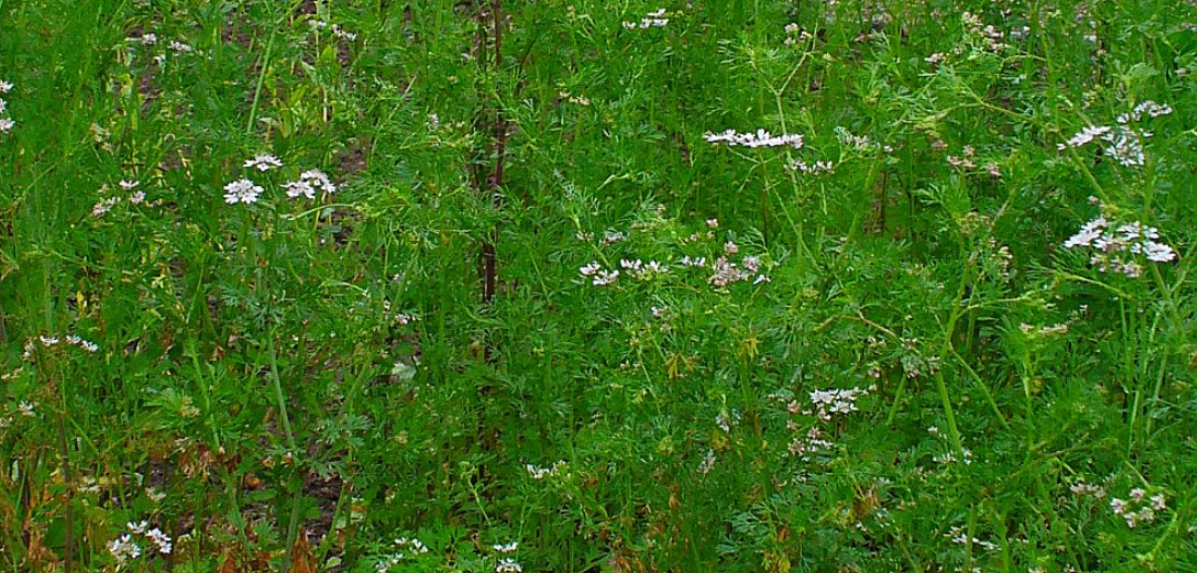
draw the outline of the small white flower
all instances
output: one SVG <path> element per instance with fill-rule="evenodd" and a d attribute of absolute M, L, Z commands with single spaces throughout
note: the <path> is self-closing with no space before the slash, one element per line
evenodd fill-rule
<path fill-rule="evenodd" d="M 259 195 L 263 192 L 263 188 L 255 184 L 251 180 L 245 179 L 241 179 L 230 183 L 225 186 L 226 193 L 224 196 L 226 203 L 231 204 L 241 203 L 250 204 L 255 203 L 258 199 Z"/>
<path fill-rule="evenodd" d="M 31 402 L 23 401 L 18 404 L 18 410 L 21 415 L 28 417 L 36 417 L 34 406 Z"/>
<path fill-rule="evenodd" d="M 131 191 L 139 186 L 140 182 L 135 180 L 133 181 L 125 180 L 121 180 L 118 184 L 121 189 L 127 191 Z"/>
<path fill-rule="evenodd" d="M 518 548 L 518 542 L 514 541 L 505 544 L 496 544 L 492 546 L 493 550 L 500 553 L 514 553 Z"/>
<path fill-rule="evenodd" d="M 513 559 L 509 558 L 502 558 L 496 566 L 495 571 L 497 573 L 522 573 L 523 570 L 521 565 Z"/>
<path fill-rule="evenodd" d="M 394 542 L 398 547 L 410 549 L 417 554 L 425 554 L 429 551 L 426 545 L 422 543 L 419 539 L 413 538 L 407 538 L 397 538 Z"/>
<path fill-rule="evenodd" d="M 259 154 L 252 159 L 245 161 L 244 168 L 255 168 L 262 172 L 268 171 L 272 169 L 282 167 L 282 162 L 275 156 L 268 154 Z"/>
<path fill-rule="evenodd" d="M 699 473 L 706 475 L 712 470 L 716 461 L 716 458 L 713 450 L 708 450 L 705 457 L 699 465 L 698 469 Z"/>
<path fill-rule="evenodd" d="M 313 169 L 303 172 L 300 176 L 300 180 L 307 182 L 315 188 L 321 189 L 327 193 L 332 194 L 337 191 L 337 186 L 333 184 L 327 175 L 319 170 Z"/>
<path fill-rule="evenodd" d="M 753 255 L 744 257 L 742 264 L 744 268 L 750 272 L 754 273 L 758 271 L 761 265 L 760 260 L 758 256 Z"/>
<path fill-rule="evenodd" d="M 1093 242 L 1101 237 L 1108 223 L 1104 217 L 1098 217 L 1085 224 L 1080 230 L 1066 241 L 1063 246 L 1070 249 L 1079 246 L 1091 246 Z"/>
<path fill-rule="evenodd" d="M 604 232 L 601 242 L 604 245 L 608 245 L 623 241 L 627 238 L 627 235 L 622 232 L 609 230 Z"/>
<path fill-rule="evenodd" d="M 633 272 L 637 272 L 641 270 L 643 266 L 642 261 L 638 259 L 633 261 L 626 259 L 621 259 L 620 265 L 623 269 L 628 270 Z"/>
<path fill-rule="evenodd" d="M 579 271 L 583 276 L 589 277 L 594 275 L 601 270 L 601 265 L 596 261 L 594 261 L 580 268 Z"/>
<path fill-rule="evenodd" d="M 92 216 L 98 218 L 103 216 L 111 210 L 116 204 L 120 203 L 122 199 L 119 197 L 110 197 L 97 202 L 93 207 L 91 212 Z"/>
<path fill-rule="evenodd" d="M 620 275 L 620 271 L 616 270 L 607 271 L 601 270 L 595 274 L 592 282 L 594 286 L 607 286 L 615 283 Z"/>
<path fill-rule="evenodd" d="M 1152 508 L 1157 511 L 1164 511 L 1166 508 L 1166 502 L 1164 494 L 1158 494 L 1150 497 L 1150 503 Z"/>
<path fill-rule="evenodd" d="M 186 54 L 193 53 L 194 49 L 188 44 L 182 42 L 176 41 L 171 41 L 168 46 L 171 50 L 181 54 Z"/>
<path fill-rule="evenodd" d="M 155 528 L 145 533 L 145 536 L 157 546 L 159 553 L 166 555 L 171 554 L 173 547 L 171 539 L 158 528 Z"/>
<path fill-rule="evenodd" d="M 328 176 L 321 171 L 313 169 L 302 173 L 297 181 L 291 182 L 285 185 L 286 192 L 289 198 L 295 198 L 303 196 L 309 199 L 314 199 L 317 191 L 322 190 L 329 194 L 335 193 L 338 189 Z"/>
<path fill-rule="evenodd" d="M 293 199 L 302 196 L 308 199 L 315 199 L 315 188 L 307 182 L 299 179 L 299 181 L 289 182 L 284 185 L 285 190 L 288 197 Z"/>
<path fill-rule="evenodd" d="M 336 37 L 349 41 L 353 41 L 357 39 L 357 35 L 344 30 L 339 25 L 335 24 L 332 27 L 332 31 Z"/>
<path fill-rule="evenodd" d="M 130 560 L 136 560 L 141 554 L 141 549 L 133 540 L 131 534 L 124 534 L 120 538 L 112 540 L 108 544 L 108 549 L 111 555 L 117 560 L 118 564 L 124 564 Z"/>
<path fill-rule="evenodd" d="M 768 131 L 760 128 L 754 133 L 738 133 L 734 130 L 729 130 L 717 134 L 709 132 L 703 136 L 706 141 L 713 144 L 724 143 L 730 147 L 741 146 L 752 148 L 789 146 L 795 149 L 801 149 L 804 144 L 804 137 L 799 134 L 783 134 L 775 136 Z"/>
<path fill-rule="evenodd" d="M 15 121 L 9 118 L 0 119 L 0 132 L 6 133 L 10 132 L 13 127 L 15 127 Z"/>
<path fill-rule="evenodd" d="M 14 85 L 8 81 L 0 80 L 0 93 L 8 93 L 13 89 Z"/>
<path fill-rule="evenodd" d="M 1123 515 L 1127 513 L 1128 505 L 1126 501 L 1118 498 L 1112 498 L 1110 502 L 1110 506 L 1112 511 L 1117 515 Z"/>
<path fill-rule="evenodd" d="M 1058 144 L 1058 149 L 1063 150 L 1069 147 L 1075 148 L 1083 146 L 1091 142 L 1095 139 L 1110 132 L 1111 128 L 1107 126 L 1091 126 L 1085 127 L 1065 143 Z"/>

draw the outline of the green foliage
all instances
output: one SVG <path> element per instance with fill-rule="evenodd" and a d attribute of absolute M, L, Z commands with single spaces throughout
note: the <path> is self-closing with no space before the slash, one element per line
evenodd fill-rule
<path fill-rule="evenodd" d="M 0 236 L 0 568 L 17 571 L 694 571 L 1197 571 L 1194 517 L 1197 352 L 1191 271 L 1197 214 L 1192 201 L 1197 8 L 1183 2 L 844 0 L 825 2 L 516 2 L 0 0 L 0 80 L 11 83 L 0 116 Z"/>

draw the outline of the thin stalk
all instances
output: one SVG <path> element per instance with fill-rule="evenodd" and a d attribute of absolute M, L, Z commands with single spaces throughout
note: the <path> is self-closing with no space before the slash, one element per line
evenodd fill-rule
<path fill-rule="evenodd" d="M 274 340 L 275 334 L 272 330 L 268 338 L 271 378 L 289 452 L 293 469 L 298 462 L 297 457 L 297 448 L 288 413 L 285 396 L 282 389 L 277 362 L 277 353 Z M 302 490 L 297 490 L 293 498 L 292 512 L 290 517 L 283 556 L 282 573 L 288 573 L 291 563 L 291 549 L 295 542 L 297 531 L 299 515 L 299 500 Z"/>
<path fill-rule="evenodd" d="M 276 36 L 276 32 L 272 30 L 262 61 L 261 68 L 255 89 L 254 96 L 246 127 L 246 134 L 252 134 L 257 111 L 259 106 L 261 93 L 264 84 L 264 80 L 269 68 L 272 51 Z"/>
<path fill-rule="evenodd" d="M 56 415 L 56 425 L 59 449 L 62 460 L 63 477 L 67 485 L 66 492 L 65 515 L 65 535 L 64 548 L 65 558 L 64 569 L 66 573 L 71 573 L 73 569 L 73 554 L 74 550 L 73 527 L 73 506 L 71 502 L 72 494 L 74 489 L 68 450 L 65 424 L 63 411 L 59 411 Z M 65 392 L 63 398 L 63 409 L 66 409 Z"/>

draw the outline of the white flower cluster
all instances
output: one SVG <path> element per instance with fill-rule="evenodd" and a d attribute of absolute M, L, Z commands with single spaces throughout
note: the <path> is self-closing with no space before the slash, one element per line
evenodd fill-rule
<path fill-rule="evenodd" d="M 7 117 L 0 117 L 0 133 L 8 133 L 15 125 L 15 121 Z M 0 94 L 6 94 L 12 90 L 13 84 L 7 81 L 0 80 Z M 0 116 L 7 112 L 7 101 L 0 97 Z"/>
<path fill-rule="evenodd" d="M 1145 489 L 1140 488 L 1134 488 L 1129 493 L 1131 500 L 1125 500 L 1113 497 L 1110 502 L 1110 507 L 1115 515 L 1123 517 L 1129 527 L 1134 528 L 1140 523 L 1149 523 L 1155 520 L 1155 513 L 1163 511 L 1167 509 L 1165 496 L 1161 493 L 1151 496 L 1148 500 Z"/>
<path fill-rule="evenodd" d="M 521 564 L 510 558 L 503 558 L 496 564 L 495 573 L 522 573 L 523 570 Z"/>
<path fill-rule="evenodd" d="M 147 32 L 138 37 L 130 37 L 126 38 L 126 42 L 130 44 L 139 44 L 143 46 L 155 46 L 159 44 L 159 38 L 156 34 Z M 177 55 L 186 55 L 195 54 L 196 50 L 189 44 L 176 40 L 171 40 L 167 45 L 167 50 Z M 167 52 L 162 52 L 153 56 L 153 60 L 160 66 L 164 66 L 166 62 L 167 56 Z"/>
<path fill-rule="evenodd" d="M 790 23 L 785 26 L 784 29 L 786 37 L 783 43 L 788 46 L 796 45 L 801 42 L 806 42 L 814 36 L 795 23 Z"/>
<path fill-rule="evenodd" d="M 1000 548 L 996 543 L 975 537 L 971 537 L 966 534 L 960 526 L 954 526 L 943 536 L 951 539 L 950 540 L 954 543 L 962 545 L 966 545 L 970 543 L 975 546 L 977 546 L 989 551 L 994 551 Z"/>
<path fill-rule="evenodd" d="M 1160 237 L 1158 229 L 1144 226 L 1141 222 L 1136 222 L 1115 226 L 1104 217 L 1099 217 L 1087 223 L 1075 234 L 1062 244 L 1064 248 L 1089 247 L 1095 251 L 1090 261 L 1100 272 L 1120 272 L 1133 278 L 1141 275 L 1143 268 L 1139 263 L 1128 255 L 1145 257 L 1149 262 L 1164 263 L 1176 261 L 1177 255 L 1171 246 L 1157 241 Z"/>
<path fill-rule="evenodd" d="M 879 151 L 890 153 L 894 150 L 891 146 L 878 143 L 871 140 L 867 135 L 857 136 L 848 131 L 847 129 L 841 126 L 837 126 L 834 130 L 838 139 L 842 146 L 851 148 L 860 153 Z"/>
<path fill-rule="evenodd" d="M 1009 46 L 1003 42 L 1004 34 L 992 25 L 986 25 L 976 16 L 969 12 L 965 11 L 962 15 L 962 20 L 967 31 L 987 44 L 988 48 L 993 52 L 997 52 Z"/>
<path fill-rule="evenodd" d="M 552 477 L 557 476 L 566 465 L 565 460 L 559 460 L 550 467 L 546 468 L 542 468 L 531 464 L 526 464 L 525 468 L 533 480 L 542 480 L 548 477 Z"/>
<path fill-rule="evenodd" d="M 730 261 L 725 257 L 719 257 L 712 265 L 713 274 L 707 279 L 709 283 L 718 288 L 724 287 L 730 284 L 747 280 L 752 277 L 752 272 L 746 268 L 741 268 L 734 263 Z"/>
<path fill-rule="evenodd" d="M 170 537 L 157 528 L 150 528 L 147 521 L 135 522 L 130 522 L 125 525 L 131 533 L 125 533 L 120 537 L 109 542 L 107 546 L 110 553 L 117 561 L 119 565 L 123 565 L 129 561 L 139 558 L 142 554 L 142 550 L 134 538 L 141 537 L 153 544 L 160 555 L 170 555 L 174 547 Z"/>
<path fill-rule="evenodd" d="M 506 544 L 498 544 L 492 545 L 492 549 L 497 552 L 507 554 L 515 553 L 518 549 L 519 544 L 515 541 L 512 541 Z"/>
<path fill-rule="evenodd" d="M 135 180 L 121 180 L 118 184 L 121 190 L 128 192 L 132 192 L 127 199 L 130 204 L 141 204 L 145 202 L 146 194 L 142 191 L 134 191 L 141 183 Z M 102 217 L 106 214 L 114 207 L 126 199 L 119 196 L 112 196 L 103 198 L 94 205 L 91 212 L 92 216 L 98 218 Z M 110 189 L 107 184 L 103 184 L 99 190 L 101 195 L 106 194 Z"/>
<path fill-rule="evenodd" d="M 1104 488 L 1100 486 L 1087 483 L 1081 480 L 1076 483 L 1072 484 L 1069 489 L 1074 495 L 1081 496 L 1092 496 L 1097 499 L 1100 500 L 1105 498 L 1107 494 Z"/>
<path fill-rule="evenodd" d="M 1145 155 L 1140 135 L 1141 133 L 1119 126 L 1101 138 L 1110 144 L 1102 150 L 1120 164 L 1126 167 L 1142 167 L 1145 163 Z M 1142 138 L 1152 137 L 1150 132 L 1142 132 Z"/>
<path fill-rule="evenodd" d="M 975 156 L 975 149 L 971 146 L 965 145 L 962 150 L 963 157 L 958 157 L 950 155 L 946 156 L 946 160 L 951 167 L 959 169 L 973 169 L 977 166 L 973 160 Z"/>
<path fill-rule="evenodd" d="M 722 288 L 734 283 L 752 280 L 752 284 L 756 285 L 772 281 L 761 270 L 763 266 L 759 256 L 750 255 L 742 258 L 739 264 L 733 262 L 726 256 L 720 256 L 709 266 L 713 273 L 708 279 L 708 283 L 717 288 Z M 708 268 L 706 257 L 692 257 L 688 255 L 679 260 L 679 264 L 684 267 L 697 268 Z M 724 245 L 724 250 L 727 255 L 734 255 L 739 253 L 739 246 L 733 241 L 727 241 Z M 707 221 L 709 227 L 714 228 L 718 227 L 718 222 L 714 220 Z"/>
<path fill-rule="evenodd" d="M 793 170 L 804 174 L 815 175 L 826 173 L 834 173 L 834 162 L 819 160 L 812 164 L 809 164 L 802 160 L 795 160 L 789 167 Z"/>
<path fill-rule="evenodd" d="M 404 551 L 410 551 L 412 555 L 420 555 L 428 553 L 428 547 L 418 539 L 402 537 L 394 540 L 395 546 L 402 550 L 405 550 L 382 556 L 380 560 L 375 564 L 375 569 L 377 573 L 386 573 L 393 567 L 397 565 L 409 556 Z"/>
<path fill-rule="evenodd" d="M 314 199 L 317 190 L 321 190 L 328 194 L 334 194 L 337 190 L 337 186 L 331 181 L 327 175 L 318 170 L 312 169 L 302 173 L 297 181 L 292 182 L 285 184 L 286 192 L 289 198 L 295 198 L 302 196 L 308 199 Z"/>
<path fill-rule="evenodd" d="M 948 464 L 955 463 L 959 461 L 966 465 L 971 465 L 972 461 L 972 452 L 967 448 L 961 446 L 961 455 L 958 459 L 954 452 L 948 452 L 934 456 L 932 458 L 934 462 L 941 464 Z"/>
<path fill-rule="evenodd" d="M 1152 118 L 1156 118 L 1164 115 L 1168 115 L 1173 112 L 1172 108 L 1166 104 L 1162 105 L 1151 100 L 1147 100 L 1135 106 L 1131 112 L 1122 114 L 1117 117 L 1117 122 L 1124 125 L 1133 122 L 1140 122 L 1145 114 Z"/>
<path fill-rule="evenodd" d="M 633 260 L 621 259 L 620 264 L 621 268 L 627 271 L 628 275 L 641 280 L 647 280 L 655 276 L 668 273 L 669 268 L 654 260 L 649 261 L 647 264 L 639 259 Z"/>
<path fill-rule="evenodd" d="M 1083 128 L 1066 142 L 1057 145 L 1058 150 L 1081 147 L 1097 140 L 1105 141 L 1109 144 L 1102 150 L 1120 164 L 1129 167 L 1141 167 L 1146 163 L 1142 140 L 1153 136 L 1151 132 L 1132 129 L 1128 125 L 1141 121 L 1145 117 L 1154 118 L 1173 113 L 1172 107 L 1148 100 L 1137 105 L 1129 112 L 1120 115 L 1116 118 L 1117 126 L 1101 126 L 1091 125 Z"/>
<path fill-rule="evenodd" d="M 251 204 L 256 202 L 263 191 L 262 187 L 256 184 L 251 180 L 243 178 L 227 184 L 224 188 L 226 192 L 224 196 L 226 204 L 238 204 L 236 203 Z"/>
<path fill-rule="evenodd" d="M 279 168 L 283 166 L 282 162 L 275 156 L 268 154 L 259 154 L 253 158 L 245 161 L 244 167 L 256 169 L 262 172 L 266 172 L 272 169 Z"/>
<path fill-rule="evenodd" d="M 858 410 L 855 402 L 862 396 L 869 394 L 875 387 L 865 388 L 817 390 L 810 392 L 808 396 L 813 408 L 806 408 L 787 391 L 770 394 L 769 398 L 786 403 L 788 412 L 793 415 L 816 416 L 819 421 L 826 422 L 838 415 L 845 415 Z M 802 434 L 794 437 L 788 447 L 789 453 L 809 462 L 811 454 L 832 449 L 835 444 L 823 437 L 823 430 L 817 425 L 812 425 Z M 787 430 L 796 431 L 801 427 L 793 420 L 788 420 Z"/>
<path fill-rule="evenodd" d="M 315 198 L 317 190 L 331 195 L 336 192 L 338 188 L 325 173 L 316 169 L 311 169 L 303 172 L 296 181 L 290 182 L 284 185 L 288 197 L 293 199 L 301 196 L 311 199 Z M 251 204 L 257 202 L 264 189 L 246 177 L 226 184 L 224 197 L 227 204 Z M 283 167 L 283 163 L 277 157 L 267 154 L 260 154 L 246 161 L 243 166 L 248 169 L 254 169 L 264 172 Z"/>
<path fill-rule="evenodd" d="M 666 11 L 663 7 L 657 10 L 649 13 L 637 23 L 633 21 L 623 21 L 622 26 L 626 29 L 646 29 L 654 27 L 664 27 L 669 23 L 669 19 L 665 17 Z"/>
<path fill-rule="evenodd" d="M 853 388 L 847 389 L 816 390 L 809 393 L 809 398 L 814 408 L 814 413 L 820 420 L 829 421 L 836 415 L 844 415 L 858 410 L 855 402 L 861 397 L 866 395 L 870 392 L 870 388 Z"/>
<path fill-rule="evenodd" d="M 338 24 L 334 24 L 330 27 L 335 37 L 351 42 L 357 39 L 357 34 L 346 31 Z M 313 29 L 318 30 L 324 29 L 329 27 L 328 22 L 317 20 L 313 20 L 309 22 Z"/>
<path fill-rule="evenodd" d="M 99 349 L 98 345 L 74 335 L 69 335 L 64 338 L 45 336 L 40 336 L 35 339 L 31 339 L 26 342 L 23 349 L 23 359 L 28 360 L 32 355 L 38 344 L 47 348 L 51 348 L 60 345 L 76 346 L 90 353 L 96 353 Z"/>
<path fill-rule="evenodd" d="M 402 537 L 394 540 L 394 544 L 399 548 L 409 550 L 416 554 L 425 554 L 429 551 L 426 545 L 416 538 L 410 538 Z"/>
<path fill-rule="evenodd" d="M 131 534 L 123 534 L 122 536 L 109 542 L 107 546 L 110 553 L 116 560 L 121 565 L 140 557 L 142 551 L 139 545 L 134 542 Z"/>
<path fill-rule="evenodd" d="M 698 467 L 698 472 L 704 475 L 708 474 L 714 467 L 716 460 L 715 454 L 713 450 L 708 450 L 704 458 L 700 463 Z"/>
<path fill-rule="evenodd" d="M 600 242 L 604 246 L 609 245 L 624 241 L 627 237 L 627 234 L 623 232 L 611 230 L 606 230 Z"/>
<path fill-rule="evenodd" d="M 763 129 L 759 129 L 754 133 L 740 133 L 730 129 L 719 134 L 708 132 L 703 137 L 708 142 L 714 144 L 724 143 L 730 147 L 740 146 L 752 148 L 789 146 L 795 149 L 801 149 L 805 143 L 802 134 L 788 134 L 774 135 Z"/>
<path fill-rule="evenodd" d="M 809 461 L 811 454 L 822 451 L 829 450 L 834 447 L 834 443 L 822 437 L 822 430 L 817 426 L 811 426 L 804 436 L 795 437 L 788 446 L 788 450 L 791 455 L 800 457 L 801 459 Z M 790 429 L 797 429 L 791 420 L 786 426 Z"/>
<path fill-rule="evenodd" d="M 594 261 L 578 269 L 582 276 L 592 278 L 592 284 L 595 286 L 606 286 L 616 283 L 621 272 L 617 270 L 604 270 L 601 264 L 596 261 Z"/>

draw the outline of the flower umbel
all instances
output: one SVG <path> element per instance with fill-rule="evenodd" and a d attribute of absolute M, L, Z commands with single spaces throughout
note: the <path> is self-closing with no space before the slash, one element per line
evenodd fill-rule
<path fill-rule="evenodd" d="M 231 204 L 242 203 L 247 204 L 251 204 L 256 202 L 263 191 L 262 187 L 257 185 L 252 181 L 248 179 L 241 179 L 230 183 L 225 186 L 226 193 L 224 196 L 226 203 Z"/>

